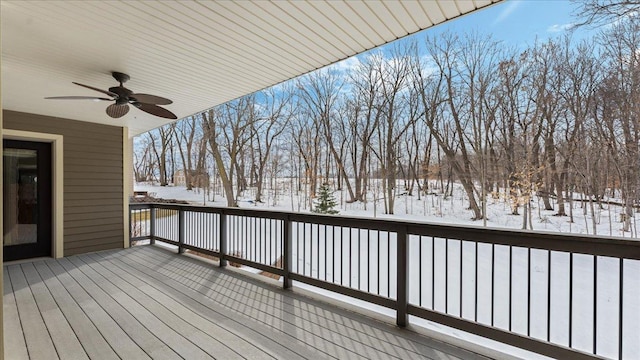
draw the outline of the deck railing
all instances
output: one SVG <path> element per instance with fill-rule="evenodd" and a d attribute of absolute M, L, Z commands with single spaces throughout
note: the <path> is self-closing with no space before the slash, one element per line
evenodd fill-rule
<path fill-rule="evenodd" d="M 247 266 L 282 276 L 284 289 L 291 287 L 293 280 L 352 297 L 395 310 L 397 325 L 406 326 L 411 315 L 541 354 L 562 359 L 602 358 L 625 359 L 637 358 L 640 352 L 640 242 L 621 238 L 605 238 L 442 225 L 389 220 L 230 208 L 219 208 L 164 204 L 132 204 L 130 208 L 131 240 L 160 241 L 177 246 L 180 253 L 189 250 L 219 258 L 221 267 L 229 262 Z"/>

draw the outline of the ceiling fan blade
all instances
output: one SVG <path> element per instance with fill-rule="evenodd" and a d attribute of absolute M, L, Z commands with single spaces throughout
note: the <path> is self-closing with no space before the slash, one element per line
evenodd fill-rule
<path fill-rule="evenodd" d="M 156 116 L 169 119 L 177 119 L 177 116 L 168 110 L 156 105 L 137 102 L 134 102 L 133 105 L 143 111 Z"/>
<path fill-rule="evenodd" d="M 113 99 L 111 98 L 94 97 L 86 96 L 60 96 L 56 97 L 45 97 L 45 99 L 50 99 L 71 100 L 91 100 L 98 101 L 102 100 L 109 101 L 113 101 Z"/>
<path fill-rule="evenodd" d="M 123 105 L 111 104 L 106 108 L 106 112 L 110 117 L 115 118 L 119 118 L 127 114 L 129 110 L 129 106 L 127 104 Z"/>
<path fill-rule="evenodd" d="M 113 97 L 117 99 L 118 97 L 118 95 L 112 92 L 104 90 L 87 85 L 82 84 L 75 82 L 73 82 L 73 84 L 87 88 L 92 90 L 97 91 L 102 93 Z"/>
<path fill-rule="evenodd" d="M 153 95 L 145 94 L 133 94 L 129 97 L 134 99 L 133 101 L 141 103 L 161 105 L 168 105 L 173 103 L 171 100 L 161 97 Z"/>

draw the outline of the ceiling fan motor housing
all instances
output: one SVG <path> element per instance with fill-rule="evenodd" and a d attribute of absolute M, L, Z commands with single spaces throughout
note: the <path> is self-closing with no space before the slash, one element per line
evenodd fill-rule
<path fill-rule="evenodd" d="M 120 86 L 117 87 L 113 87 L 109 88 L 109 91 L 116 94 L 117 95 L 116 104 L 119 105 L 123 105 L 128 104 L 130 99 L 129 100 L 130 95 L 134 92 L 124 87 Z"/>

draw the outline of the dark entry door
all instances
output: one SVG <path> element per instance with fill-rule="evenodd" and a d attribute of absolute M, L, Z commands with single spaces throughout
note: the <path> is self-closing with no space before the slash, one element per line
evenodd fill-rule
<path fill-rule="evenodd" d="M 45 143 L 11 140 L 3 140 L 3 231 L 4 261 L 8 261 L 43 256 L 50 256 L 52 243 L 51 228 L 51 212 L 52 206 L 51 193 L 52 189 L 51 182 L 51 144 Z"/>

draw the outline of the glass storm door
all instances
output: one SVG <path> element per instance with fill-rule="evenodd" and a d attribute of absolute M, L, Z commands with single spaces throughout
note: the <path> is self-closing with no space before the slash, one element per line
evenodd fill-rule
<path fill-rule="evenodd" d="M 8 261 L 43 256 L 51 256 L 51 207 L 51 145 L 47 143 L 32 142 L 12 140 L 3 140 L 3 231 L 4 261 Z"/>

